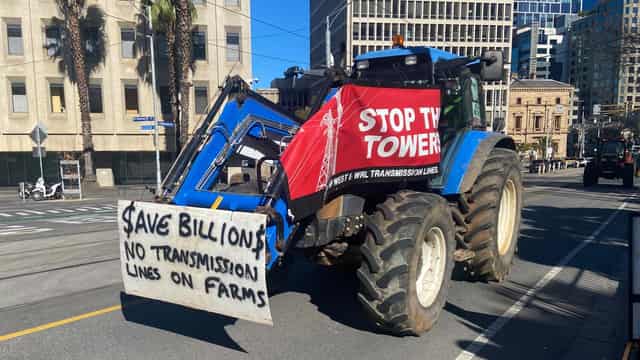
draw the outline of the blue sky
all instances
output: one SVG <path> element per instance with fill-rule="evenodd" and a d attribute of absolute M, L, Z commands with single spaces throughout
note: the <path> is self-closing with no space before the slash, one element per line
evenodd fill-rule
<path fill-rule="evenodd" d="M 309 0 L 253 0 L 251 4 L 252 27 L 253 76 L 259 79 L 257 88 L 265 88 L 270 86 L 270 81 L 277 77 L 282 77 L 282 73 L 289 67 L 296 65 L 308 68 L 309 56 Z M 259 22 L 260 20 L 280 27 L 301 35 L 301 37 L 295 36 Z"/>

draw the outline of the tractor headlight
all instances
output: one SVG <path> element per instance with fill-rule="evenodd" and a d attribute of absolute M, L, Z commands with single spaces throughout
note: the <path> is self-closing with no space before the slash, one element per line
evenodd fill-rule
<path fill-rule="evenodd" d="M 357 61 L 356 68 L 357 66 L 357 70 L 365 70 L 369 68 L 369 61 L 367 60 L 363 60 L 358 62 Z"/>
<path fill-rule="evenodd" d="M 417 56 L 415 55 L 412 55 L 405 57 L 405 65 L 409 66 L 418 64 L 417 63 Z"/>

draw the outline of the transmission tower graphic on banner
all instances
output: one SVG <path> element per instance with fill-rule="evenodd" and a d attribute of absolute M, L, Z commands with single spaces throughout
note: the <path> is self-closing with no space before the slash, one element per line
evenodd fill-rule
<path fill-rule="evenodd" d="M 326 187 L 330 178 L 334 176 L 338 144 L 338 134 L 342 125 L 343 107 L 341 101 L 341 90 L 339 90 L 335 96 L 337 107 L 337 113 L 334 118 L 333 113 L 330 109 L 322 118 L 321 125 L 325 127 L 326 142 L 322 164 L 318 181 L 316 191 L 320 191 Z"/>

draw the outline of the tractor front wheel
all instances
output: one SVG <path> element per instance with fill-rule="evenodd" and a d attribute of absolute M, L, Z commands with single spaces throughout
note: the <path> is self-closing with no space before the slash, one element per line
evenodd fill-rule
<path fill-rule="evenodd" d="M 520 225 L 522 204 L 522 189 L 521 174 L 518 157 L 514 151 L 495 147 L 491 152 L 474 184 L 470 193 L 462 195 L 460 199 L 460 209 L 465 218 L 467 229 L 464 235 L 464 240 L 475 254 L 469 261 L 468 267 L 471 277 L 477 280 L 503 281 L 510 271 L 517 246 Z"/>
<path fill-rule="evenodd" d="M 586 188 L 587 187 L 599 184 L 598 183 L 598 176 L 596 168 L 591 163 L 587 163 L 583 175 L 583 184 Z"/>
<path fill-rule="evenodd" d="M 626 188 L 633 188 L 634 184 L 634 175 L 635 171 L 634 166 L 633 164 L 626 164 L 624 165 L 623 174 L 623 186 Z"/>
<path fill-rule="evenodd" d="M 454 225 L 446 200 L 437 195 L 404 190 L 392 195 L 384 202 L 378 205 L 376 212 L 369 216 L 365 241 L 361 248 L 363 262 L 357 273 L 361 286 L 358 297 L 373 322 L 382 329 L 397 335 L 419 335 L 429 330 L 434 326 L 445 303 L 453 266 L 453 253 L 455 246 Z"/>

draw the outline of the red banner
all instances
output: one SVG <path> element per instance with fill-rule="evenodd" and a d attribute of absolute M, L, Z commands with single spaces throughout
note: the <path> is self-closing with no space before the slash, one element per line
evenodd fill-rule
<path fill-rule="evenodd" d="M 327 190 L 332 191 L 353 183 L 388 181 L 399 178 L 416 178 L 437 174 L 440 157 L 440 141 L 437 129 L 440 115 L 440 89 L 409 89 L 370 87 L 346 85 L 312 117 L 302 126 L 282 156 L 282 162 L 288 178 L 290 197 L 294 200 Z"/>

